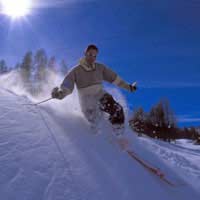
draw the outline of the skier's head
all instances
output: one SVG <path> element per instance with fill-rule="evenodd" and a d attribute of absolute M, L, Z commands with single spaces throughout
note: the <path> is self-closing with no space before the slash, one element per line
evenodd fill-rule
<path fill-rule="evenodd" d="M 95 62 L 98 52 L 98 48 L 94 45 L 92 44 L 88 46 L 85 51 L 85 56 L 86 60 L 89 64 L 93 64 Z"/>

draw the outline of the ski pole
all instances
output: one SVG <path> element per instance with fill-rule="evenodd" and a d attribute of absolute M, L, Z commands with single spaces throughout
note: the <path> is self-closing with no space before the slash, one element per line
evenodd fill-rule
<path fill-rule="evenodd" d="M 52 98 L 49 98 L 45 100 L 34 104 L 34 105 L 38 105 L 51 100 L 54 98 L 50 97 Z"/>
<path fill-rule="evenodd" d="M 38 105 L 44 103 L 53 99 L 52 97 L 50 98 L 49 98 L 40 102 L 31 104 L 22 104 L 25 105 Z"/>

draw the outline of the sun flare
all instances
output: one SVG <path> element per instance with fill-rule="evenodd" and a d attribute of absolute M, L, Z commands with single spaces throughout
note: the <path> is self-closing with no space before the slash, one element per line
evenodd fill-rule
<path fill-rule="evenodd" d="M 23 17 L 29 14 L 30 14 L 31 10 L 31 0 L 0 0 L 1 10 L 2 10 L 1 12 L 6 15 L 9 16 L 14 19 L 17 18 Z"/>

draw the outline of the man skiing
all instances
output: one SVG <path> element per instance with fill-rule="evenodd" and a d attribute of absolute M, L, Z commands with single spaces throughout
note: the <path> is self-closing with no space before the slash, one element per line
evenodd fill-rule
<path fill-rule="evenodd" d="M 94 45 L 89 45 L 86 49 L 84 53 L 84 57 L 80 61 L 78 65 L 73 68 L 66 76 L 61 85 L 60 88 L 57 87 L 52 90 L 52 98 L 61 99 L 72 93 L 75 83 L 77 88 L 81 107 L 83 113 L 87 120 L 95 127 L 99 120 L 103 111 L 109 114 L 109 120 L 113 127 L 121 128 L 124 124 L 125 118 L 123 109 L 121 105 L 117 102 L 114 99 L 108 92 L 104 90 L 102 83 L 104 81 L 114 84 L 131 92 L 136 91 L 136 82 L 132 84 L 128 84 L 123 80 L 114 72 L 106 66 L 95 61 L 98 53 L 98 48 Z"/>

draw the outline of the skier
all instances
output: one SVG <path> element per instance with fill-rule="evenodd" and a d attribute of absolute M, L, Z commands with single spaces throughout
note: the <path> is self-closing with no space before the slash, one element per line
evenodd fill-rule
<path fill-rule="evenodd" d="M 84 53 L 84 57 L 80 61 L 78 65 L 76 66 L 67 74 L 59 88 L 57 87 L 52 90 L 52 98 L 61 99 L 72 93 L 75 83 L 78 90 L 79 99 L 82 111 L 87 120 L 90 122 L 92 127 L 96 127 L 97 124 L 103 112 L 109 113 L 109 120 L 114 128 L 119 129 L 123 127 L 125 119 L 124 114 L 123 108 L 119 103 L 115 101 L 111 94 L 104 90 L 102 83 L 104 81 L 114 84 L 131 92 L 137 91 L 136 82 L 133 84 L 128 84 L 123 80 L 114 72 L 106 66 L 95 61 L 99 50 L 95 45 L 89 45 L 86 49 Z"/>

